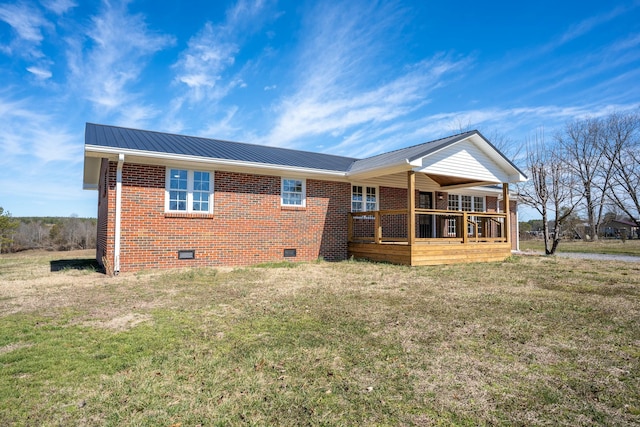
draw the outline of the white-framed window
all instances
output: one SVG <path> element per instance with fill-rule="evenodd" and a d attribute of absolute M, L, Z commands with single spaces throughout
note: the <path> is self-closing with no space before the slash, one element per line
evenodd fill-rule
<path fill-rule="evenodd" d="M 448 194 L 448 210 L 455 210 L 455 211 L 459 210 L 460 203 L 459 199 L 459 195 L 452 194 Z"/>
<path fill-rule="evenodd" d="M 472 196 L 466 195 L 448 194 L 448 210 L 458 210 L 465 211 L 484 212 L 485 210 L 485 198 L 482 196 Z"/>
<path fill-rule="evenodd" d="M 298 179 L 284 178 L 283 176 L 281 183 L 281 206 L 304 207 L 306 206 L 306 179 Z"/>
<path fill-rule="evenodd" d="M 478 212 L 484 212 L 485 210 L 485 198 L 476 196 L 473 200 L 473 211 Z"/>
<path fill-rule="evenodd" d="M 366 212 L 378 210 L 378 187 L 372 186 L 373 187 L 358 185 L 352 185 L 351 212 Z"/>
<path fill-rule="evenodd" d="M 471 212 L 485 212 L 485 198 L 481 196 L 460 195 L 452 194 L 448 194 L 448 210 L 457 210 Z M 456 219 L 448 219 L 448 233 L 452 236 L 456 234 Z M 474 228 L 473 224 L 468 224 L 467 229 L 467 233 L 471 236 L 474 232 Z M 476 217 L 470 217 L 471 221 L 476 221 Z"/>
<path fill-rule="evenodd" d="M 166 188 L 165 211 L 170 212 L 205 213 L 209 213 L 213 212 L 213 191 L 214 187 L 213 178 L 214 174 L 210 171 L 202 171 L 174 168 L 167 168 L 166 177 Z"/>

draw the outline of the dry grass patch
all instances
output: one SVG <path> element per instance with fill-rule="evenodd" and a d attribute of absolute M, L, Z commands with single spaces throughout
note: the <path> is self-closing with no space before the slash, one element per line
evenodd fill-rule
<path fill-rule="evenodd" d="M 126 274 L 111 278 L 80 270 L 38 273 L 32 282 L 10 270 L 7 297 L 0 301 L 0 319 L 6 327 L 0 334 L 0 359 L 0 400 L 8 403 L 0 411 L 1 424 L 170 425 L 466 425 L 499 424 L 627 425 L 640 423 L 640 266 L 632 263 L 593 264 L 577 260 L 519 256 L 500 263 L 411 268 L 358 262 L 268 265 L 234 269 L 204 269 Z"/>

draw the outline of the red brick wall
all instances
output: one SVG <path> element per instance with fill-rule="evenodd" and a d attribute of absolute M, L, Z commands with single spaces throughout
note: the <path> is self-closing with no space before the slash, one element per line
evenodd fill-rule
<path fill-rule="evenodd" d="M 115 186 L 116 164 L 110 162 L 106 159 L 102 159 L 100 173 L 100 177 L 98 189 L 98 213 L 97 230 L 96 253 L 96 259 L 106 270 L 110 267 L 104 265 L 104 261 L 110 257 L 113 258 L 113 219 L 115 200 Z M 109 269 L 108 273 L 112 273 Z"/>
<path fill-rule="evenodd" d="M 489 212 L 497 212 L 497 210 L 498 198 L 494 196 L 488 196 L 484 199 L 486 199 L 486 211 Z"/>
<path fill-rule="evenodd" d="M 510 230 L 511 246 L 512 250 L 517 250 L 517 240 L 519 237 L 517 231 L 517 201 L 510 200 L 509 206 L 510 210 L 510 216 L 509 220 L 510 226 Z"/>
<path fill-rule="evenodd" d="M 407 189 L 388 187 L 380 187 L 380 209 L 383 210 L 407 209 L 408 205 L 407 193 Z M 401 214 L 397 215 L 386 215 L 381 218 L 383 233 L 383 238 L 406 238 L 408 227 L 407 214 Z"/>
<path fill-rule="evenodd" d="M 124 163 L 123 170 L 120 271 L 124 272 L 153 268 L 169 268 L 185 266 L 246 265 L 283 260 L 284 248 L 296 248 L 297 256 L 289 260 L 308 261 L 321 257 L 328 260 L 347 259 L 347 214 L 350 204 L 350 184 L 308 179 L 306 183 L 306 208 L 289 208 L 280 206 L 280 194 L 281 178 L 274 176 L 242 174 L 216 171 L 214 175 L 214 213 L 209 215 L 165 213 L 165 167 Z M 111 229 L 116 209 L 108 209 L 115 204 L 115 185 L 109 185 L 109 207 L 101 208 L 106 204 L 100 196 L 99 229 Z M 177 250 L 195 250 L 195 260 L 177 260 Z M 103 239 L 111 258 L 114 239 Z M 115 184 L 115 163 L 111 161 L 109 178 Z M 109 212 L 109 226 L 104 226 L 106 213 Z M 99 231 L 99 235 L 110 234 Z"/>

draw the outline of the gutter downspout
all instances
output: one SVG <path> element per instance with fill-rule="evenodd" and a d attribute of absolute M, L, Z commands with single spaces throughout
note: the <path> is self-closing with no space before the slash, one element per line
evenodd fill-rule
<path fill-rule="evenodd" d="M 114 258 L 114 275 L 118 275 L 120 270 L 120 257 L 121 223 L 122 193 L 122 172 L 125 155 L 121 153 L 118 156 L 117 172 L 116 179 L 116 191 L 115 214 Z"/>

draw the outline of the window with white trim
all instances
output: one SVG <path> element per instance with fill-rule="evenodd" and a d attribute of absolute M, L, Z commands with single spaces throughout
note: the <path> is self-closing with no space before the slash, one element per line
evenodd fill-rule
<path fill-rule="evenodd" d="M 458 210 L 470 212 L 472 211 L 477 212 L 484 212 L 485 208 L 485 198 L 481 196 L 458 195 L 454 194 L 448 194 L 448 210 Z M 456 219 L 448 219 L 448 233 L 452 236 L 456 234 Z M 474 232 L 474 228 L 473 224 L 468 224 L 467 233 L 471 236 Z M 476 221 L 476 217 L 470 217 L 471 221 Z"/>
<path fill-rule="evenodd" d="M 165 210 L 168 212 L 211 213 L 213 210 L 213 172 L 171 168 L 167 168 L 166 179 L 166 193 Z"/>
<path fill-rule="evenodd" d="M 465 211 L 484 212 L 485 210 L 485 198 L 482 196 L 472 196 L 466 195 L 448 194 L 448 210 L 458 210 Z"/>
<path fill-rule="evenodd" d="M 459 210 L 460 203 L 459 200 L 459 195 L 452 194 L 448 194 L 448 210 Z"/>
<path fill-rule="evenodd" d="M 352 189 L 351 212 L 366 212 L 378 210 L 378 196 L 377 198 L 378 191 L 377 187 L 372 187 L 357 185 L 352 185 Z"/>
<path fill-rule="evenodd" d="M 298 179 L 282 178 L 281 189 L 281 206 L 306 207 L 306 179 Z"/>

